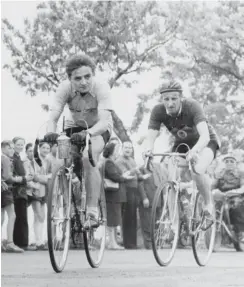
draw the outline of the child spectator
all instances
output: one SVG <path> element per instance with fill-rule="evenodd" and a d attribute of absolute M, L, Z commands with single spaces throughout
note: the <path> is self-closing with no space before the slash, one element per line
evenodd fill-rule
<path fill-rule="evenodd" d="M 2 141 L 1 144 L 1 149 L 2 153 L 1 158 L 1 188 L 2 186 L 1 195 L 1 217 L 2 215 L 1 224 L 2 227 L 5 219 L 5 210 L 8 216 L 7 229 L 7 242 L 5 247 L 2 242 L 2 251 L 20 253 L 24 252 L 24 250 L 20 248 L 13 243 L 13 233 L 15 221 L 16 217 L 14 209 L 13 186 L 13 182 L 22 182 L 22 177 L 18 176 L 13 176 L 13 167 L 12 158 L 14 154 L 14 144 L 10 141 Z"/>

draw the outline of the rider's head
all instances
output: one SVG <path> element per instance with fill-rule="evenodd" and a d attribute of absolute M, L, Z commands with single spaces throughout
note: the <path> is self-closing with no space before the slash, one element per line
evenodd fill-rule
<path fill-rule="evenodd" d="M 86 55 L 75 55 L 68 60 L 66 64 L 66 72 L 70 80 L 75 91 L 78 91 L 82 93 L 85 93 L 89 92 L 92 85 L 93 75 L 94 77 L 96 65 L 90 57 Z"/>
<path fill-rule="evenodd" d="M 175 81 L 171 81 L 162 85 L 161 90 L 160 88 L 160 93 L 162 96 L 162 100 L 168 114 L 173 115 L 177 115 L 181 109 L 182 93 L 183 92 L 181 84 Z"/>
<path fill-rule="evenodd" d="M 224 156 L 223 160 L 225 164 L 225 168 L 228 170 L 231 170 L 236 168 L 237 164 L 237 160 L 234 154 L 230 153 L 228 154 L 225 156 Z"/>

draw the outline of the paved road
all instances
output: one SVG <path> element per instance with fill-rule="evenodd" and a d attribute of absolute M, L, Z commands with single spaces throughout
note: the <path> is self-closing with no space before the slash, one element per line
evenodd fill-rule
<path fill-rule="evenodd" d="M 190 287 L 194 286 L 201 287 L 225 287 L 230 286 L 237 287 L 244 287 L 244 253 L 238 253 L 234 251 L 223 251 L 213 254 L 211 259 L 207 267 L 201 268 L 196 265 L 193 255 L 191 250 L 177 250 L 174 260 L 169 267 L 161 268 L 156 264 L 152 252 L 147 250 L 135 250 L 131 251 L 106 251 L 102 266 L 98 269 L 91 269 L 86 260 L 84 251 L 70 251 L 68 261 L 65 270 L 60 274 L 54 273 L 50 264 L 48 251 L 30 252 L 23 254 L 2 254 L 2 286 L 7 287 L 13 286 L 34 287 L 71 287 L 120 287 L 131 286 L 135 287 L 139 286 L 154 287 Z"/>

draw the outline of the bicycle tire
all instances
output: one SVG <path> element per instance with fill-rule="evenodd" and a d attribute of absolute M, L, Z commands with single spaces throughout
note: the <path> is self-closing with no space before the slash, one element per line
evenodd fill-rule
<path fill-rule="evenodd" d="M 56 243 L 56 248 L 59 248 L 61 252 L 63 249 L 58 247 L 58 242 L 57 238 L 54 234 L 53 219 L 53 202 L 55 195 L 55 185 L 57 178 L 63 182 L 62 187 L 62 191 L 64 195 L 65 191 L 68 195 L 69 182 L 65 174 L 65 166 L 59 168 L 54 172 L 51 180 L 49 183 L 48 201 L 47 220 L 48 247 L 51 264 L 55 272 L 59 273 L 63 271 L 67 260 L 69 248 L 70 234 L 71 225 L 70 222 L 70 215 L 69 213 L 66 220 L 65 229 L 65 239 L 64 243 L 62 261 L 59 263 L 57 262 L 55 254 L 55 248 L 54 243 Z M 67 208 L 70 209 L 71 201 L 71 197 L 69 197 L 67 204 L 68 204 Z M 57 234 L 57 229 L 55 231 Z M 57 240 L 54 242 L 55 238 Z"/>
<path fill-rule="evenodd" d="M 86 255 L 89 265 L 93 268 L 97 268 L 101 265 L 103 258 L 105 249 L 106 241 L 106 215 L 107 217 L 105 194 L 103 187 L 102 189 L 100 198 L 98 202 L 98 206 L 101 218 L 99 218 L 99 221 L 103 224 L 104 228 L 104 232 L 101 244 L 100 251 L 99 255 L 98 260 L 94 260 L 92 253 L 92 251 L 89 245 L 89 232 L 92 232 L 93 227 L 89 230 L 84 229 L 83 231 L 84 245 Z"/>
<path fill-rule="evenodd" d="M 176 209 L 177 211 L 176 218 L 177 224 L 176 231 L 174 239 L 173 246 L 170 257 L 166 260 L 162 259 L 160 255 L 157 247 L 157 243 L 155 241 L 155 223 L 157 220 L 157 209 L 161 202 L 162 210 L 161 214 L 165 214 L 165 210 L 164 200 L 162 196 L 161 198 L 161 194 L 164 194 L 164 192 L 169 192 L 168 188 L 174 189 L 172 190 L 176 191 L 172 182 L 167 182 L 158 187 L 158 188 L 155 194 L 152 207 L 151 220 L 151 235 L 152 247 L 153 253 L 157 263 L 159 264 L 159 266 L 165 267 L 169 265 L 173 258 L 177 247 L 179 235 L 180 221 L 179 212 L 180 208 L 178 198 L 177 201 L 177 205 Z"/>
<path fill-rule="evenodd" d="M 216 222 L 214 222 L 206 231 L 207 236 L 205 236 L 204 241 L 205 246 L 208 248 L 208 252 L 206 257 L 205 260 L 203 260 L 201 259 L 197 249 L 197 242 L 199 238 L 197 234 L 193 235 L 192 238 L 192 246 L 194 257 L 198 265 L 202 267 L 206 265 L 208 262 L 213 251 L 214 247 L 216 230 Z M 194 208 L 194 211 L 193 218 L 197 218 L 196 217 L 198 202 L 200 199 L 201 193 L 200 195 L 199 191 L 196 197 Z M 212 231 L 210 235 L 209 232 L 210 228 Z"/>

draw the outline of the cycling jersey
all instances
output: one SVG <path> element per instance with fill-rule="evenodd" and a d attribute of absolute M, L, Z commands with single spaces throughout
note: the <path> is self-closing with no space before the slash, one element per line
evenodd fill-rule
<path fill-rule="evenodd" d="M 112 111 L 111 95 L 109 86 L 105 83 L 100 81 L 95 77 L 90 91 L 83 95 L 73 89 L 70 81 L 66 80 L 60 84 L 56 92 L 51 105 L 50 110 L 50 121 L 57 122 L 60 116 L 63 111 L 66 104 L 68 105 L 69 111 L 68 116 L 65 121 L 65 129 L 81 127 L 86 129 L 86 126 L 83 120 L 87 122 L 89 128 L 95 125 L 99 120 L 99 110 L 107 110 Z M 113 124 L 112 115 L 108 120 L 108 130 L 111 135 L 112 132 Z"/>
<path fill-rule="evenodd" d="M 169 131 L 175 138 L 175 146 L 181 143 L 185 143 L 192 147 L 195 145 L 199 138 L 199 134 L 196 127 L 200 122 L 207 122 L 206 116 L 205 116 L 202 108 L 199 103 L 195 100 L 191 99 L 183 99 L 181 108 L 179 112 L 176 116 L 172 116 L 168 114 L 164 105 L 165 104 L 159 104 L 154 107 L 152 111 L 150 119 L 148 128 L 155 130 L 160 130 L 161 124 L 164 124 Z M 207 123 L 208 125 L 210 137 L 210 142 L 215 144 L 218 150 L 220 145 L 216 133 L 214 129 L 211 125 Z"/>

